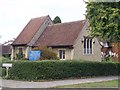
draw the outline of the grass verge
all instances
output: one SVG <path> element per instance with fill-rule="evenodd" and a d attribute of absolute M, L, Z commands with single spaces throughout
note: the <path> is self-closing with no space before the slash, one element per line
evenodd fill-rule
<path fill-rule="evenodd" d="M 112 80 L 110 81 L 97 82 L 93 83 L 87 83 L 77 84 L 69 85 L 57 86 L 53 88 L 94 88 L 92 87 L 97 88 L 117 88 L 119 85 L 120 79 L 119 81 L 117 80 Z"/>

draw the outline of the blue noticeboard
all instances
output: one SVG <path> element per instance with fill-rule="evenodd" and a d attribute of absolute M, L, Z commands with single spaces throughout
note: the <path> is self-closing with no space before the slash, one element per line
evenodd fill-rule
<path fill-rule="evenodd" d="M 42 53 L 38 50 L 32 50 L 30 51 L 29 52 L 29 60 L 32 61 L 36 60 L 40 60 L 40 53 Z"/>

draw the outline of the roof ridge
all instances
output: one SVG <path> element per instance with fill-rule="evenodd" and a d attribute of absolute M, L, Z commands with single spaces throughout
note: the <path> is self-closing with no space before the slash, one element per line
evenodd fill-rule
<path fill-rule="evenodd" d="M 16 41 L 24 31 L 27 26 L 29 25 L 32 20 L 30 20 L 24 27 L 17 37 L 15 39 L 11 45 L 12 45 L 16 44 Z"/>
<path fill-rule="evenodd" d="M 47 27 L 39 38 L 34 45 L 35 46 L 52 46 L 59 45 L 57 46 L 64 45 L 74 45 L 74 43 L 78 36 L 81 31 L 82 29 L 83 31 L 83 28 L 87 20 L 78 20 L 80 21 L 67 22 L 67 24 L 65 23 L 61 23 L 50 25 Z"/>
<path fill-rule="evenodd" d="M 86 19 L 82 20 L 80 20 L 67 22 L 54 24 L 52 25 L 47 25 L 49 26 L 53 26 L 60 25 L 73 23 L 78 22 L 86 21 Z"/>
<path fill-rule="evenodd" d="M 12 44 L 12 45 L 21 44 L 25 44 L 25 45 L 29 43 L 36 33 L 40 27 L 47 18 L 49 15 L 45 16 L 44 16 L 30 19 L 30 20 L 20 33 L 17 37 Z M 22 42 L 21 37 L 22 36 L 28 32 L 28 30 L 33 30 L 31 31 L 32 33 L 26 36 L 27 38 L 28 39 L 24 39 Z M 33 27 L 33 23 L 34 25 L 34 30 Z M 36 22 L 37 22 L 37 23 L 36 24 Z"/>

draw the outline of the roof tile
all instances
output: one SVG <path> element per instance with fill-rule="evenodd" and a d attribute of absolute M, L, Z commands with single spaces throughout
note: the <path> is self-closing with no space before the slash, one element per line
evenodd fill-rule
<path fill-rule="evenodd" d="M 22 45 L 20 44 L 24 45 L 29 43 L 33 37 L 40 27 L 47 17 L 48 16 L 42 16 L 44 17 L 35 18 L 31 19 L 28 24 L 27 24 L 23 30 L 12 44 L 13 45 Z"/>
<path fill-rule="evenodd" d="M 76 40 L 80 32 L 85 24 L 85 20 L 81 20 L 83 21 L 78 21 L 66 23 L 57 24 L 48 26 L 47 28 L 39 38 L 35 44 L 35 46 L 60 46 L 73 45 L 75 40 Z"/>

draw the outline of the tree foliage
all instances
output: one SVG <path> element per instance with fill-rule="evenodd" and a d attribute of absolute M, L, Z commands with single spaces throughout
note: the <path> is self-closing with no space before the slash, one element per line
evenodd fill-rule
<path fill-rule="evenodd" d="M 61 23 L 61 21 L 60 17 L 56 16 L 53 21 L 54 24 Z"/>
<path fill-rule="evenodd" d="M 41 52 L 40 60 L 59 60 L 59 58 L 58 58 L 56 53 L 55 53 L 50 49 L 44 46 L 40 47 L 41 46 L 33 48 L 33 50 L 40 50 Z"/>
<path fill-rule="evenodd" d="M 99 37 L 101 39 L 105 40 L 109 42 L 117 41 L 120 40 L 120 3 L 118 2 L 87 2 L 87 17 L 89 21 L 91 33 L 91 36 L 95 37 Z"/>

